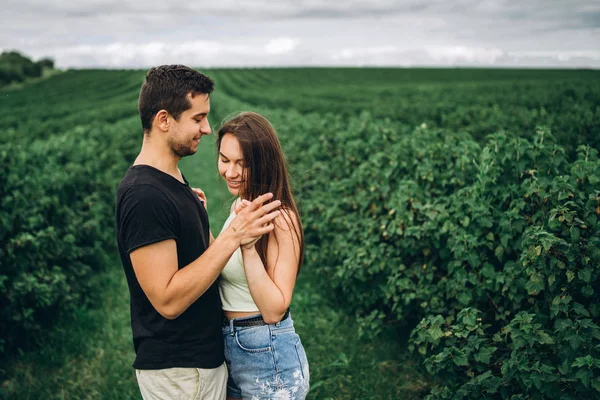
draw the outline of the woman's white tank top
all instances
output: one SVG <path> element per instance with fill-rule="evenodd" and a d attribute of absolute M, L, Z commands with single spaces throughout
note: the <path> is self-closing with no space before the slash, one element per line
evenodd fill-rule
<path fill-rule="evenodd" d="M 245 274 L 241 249 L 238 247 L 229 260 L 222 271 L 219 281 L 219 289 L 223 310 L 227 311 L 248 312 L 260 312 L 252 298 L 249 290 Z M 224 224 L 221 233 L 227 228 L 236 215 L 234 210 Z"/>

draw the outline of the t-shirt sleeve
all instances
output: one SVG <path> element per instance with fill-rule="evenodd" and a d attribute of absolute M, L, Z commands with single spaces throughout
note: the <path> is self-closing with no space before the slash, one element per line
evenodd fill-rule
<path fill-rule="evenodd" d="M 177 239 L 175 227 L 177 223 L 174 206 L 162 191 L 151 185 L 136 185 L 129 188 L 122 198 L 119 222 L 124 245 L 127 254 L 141 247 L 169 239 Z"/>

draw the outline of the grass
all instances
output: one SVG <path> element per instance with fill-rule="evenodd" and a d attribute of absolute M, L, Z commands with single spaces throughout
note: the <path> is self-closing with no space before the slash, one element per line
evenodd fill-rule
<path fill-rule="evenodd" d="M 411 399 L 422 398 L 430 384 L 426 376 L 408 353 L 404 341 L 398 341 L 398 333 L 395 328 L 390 328 L 374 339 L 359 339 L 355 319 L 336 307 L 334 301 L 320 291 L 316 276 L 311 270 L 314 266 L 307 265 L 302 271 L 296 287 L 292 305 L 292 310 L 297 331 L 301 338 L 305 347 L 311 370 L 311 390 L 309 398 L 314 399 Z"/>

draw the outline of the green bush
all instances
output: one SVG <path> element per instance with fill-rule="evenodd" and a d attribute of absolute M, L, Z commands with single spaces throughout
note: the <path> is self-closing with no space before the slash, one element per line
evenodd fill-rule
<path fill-rule="evenodd" d="M 35 62 L 43 69 L 54 69 L 54 67 L 55 63 L 53 59 L 49 58 L 43 58 Z"/>
<path fill-rule="evenodd" d="M 28 78 L 41 76 L 43 71 L 44 65 L 48 65 L 46 61 L 39 63 L 34 62 L 17 51 L 5 51 L 0 54 L 0 86 L 13 82 L 20 82 Z"/>
<path fill-rule="evenodd" d="M 600 388 L 598 374 L 600 329 L 595 322 L 599 318 L 600 215 L 600 162 L 596 149 L 581 145 L 572 164 L 548 130 L 539 127 L 530 141 L 508 133 L 491 134 L 483 146 L 466 134 L 422 127 L 413 130 L 389 120 L 378 121 L 366 113 L 347 122 L 332 116 L 318 122 L 307 117 L 305 131 L 315 133 L 312 144 L 303 135 L 285 136 L 289 147 L 303 148 L 305 152 L 289 152 L 294 169 L 304 183 L 300 190 L 309 257 L 341 303 L 358 313 L 364 334 L 376 334 L 384 323 L 410 322 L 424 318 L 412 334 L 411 347 L 426 357 L 425 367 L 439 378 L 440 386 L 432 392 L 430 399 L 528 396 L 523 398 L 582 398 L 597 395 Z"/>
<path fill-rule="evenodd" d="M 0 344 L 0 353 L 16 348 L 26 348 L 44 328 L 51 326 L 59 315 L 67 315 L 96 298 L 97 292 L 92 277 L 106 265 L 107 257 L 114 253 L 114 196 L 117 184 L 133 156 L 130 149 L 135 149 L 134 141 L 139 136 L 128 134 L 138 131 L 138 118 L 114 126 L 90 128 L 80 127 L 49 139 L 16 144 L 4 144 L 0 146 L 0 248 L 0 329 L 3 333 L 3 340 Z M 125 151 L 119 150 L 119 144 L 124 145 Z"/>
<path fill-rule="evenodd" d="M 525 221 L 523 233 L 506 239 L 495 260 L 482 263 L 477 285 L 489 296 L 490 302 L 481 301 L 473 303 L 483 311 L 468 308 L 461 310 L 455 319 L 456 309 L 434 317 L 425 318 L 413 332 L 413 347 L 427 357 L 425 363 L 429 371 L 443 378 L 447 391 L 431 395 L 430 399 L 461 398 L 480 398 L 482 393 L 489 395 L 500 394 L 503 398 L 522 393 L 534 399 L 574 399 L 599 397 L 600 393 L 600 328 L 597 323 L 600 313 L 598 284 L 600 271 L 597 267 L 600 261 L 600 194 L 598 187 L 600 168 L 597 151 L 585 146 L 579 147 L 577 160 L 571 165 L 563 165 L 558 147 L 542 145 L 543 130 L 536 143 L 524 143 L 526 164 L 535 168 L 523 170 L 524 178 L 513 186 L 501 178 L 502 172 L 510 168 L 509 164 L 497 158 L 498 169 L 495 175 L 497 182 L 506 182 L 503 187 L 521 195 L 523 199 L 513 199 L 508 207 L 499 207 L 490 195 L 485 199 L 498 211 L 496 228 L 508 223 L 501 216 L 518 215 Z M 514 141 L 508 144 L 508 150 L 518 150 Z M 561 169 L 552 172 L 551 167 L 561 165 Z M 511 245 L 520 242 L 518 248 Z"/>
<path fill-rule="evenodd" d="M 281 138 L 291 166 L 303 216 L 307 249 L 306 260 L 338 303 L 359 316 L 363 335 L 376 335 L 384 324 L 397 324 L 413 330 L 409 344 L 438 382 L 429 398 L 512 398 L 517 399 L 598 397 L 598 265 L 600 261 L 598 223 L 600 212 L 597 105 L 598 87 L 584 73 L 501 71 L 383 71 L 385 86 L 377 85 L 381 78 L 372 71 L 352 70 L 308 70 L 272 71 L 225 71 L 219 82 L 226 92 L 247 102 L 279 109 L 257 109 L 271 119 Z M 540 122 L 554 127 L 557 138 L 544 128 L 535 128 Z M 416 72 L 417 82 L 402 82 L 405 76 Z M 451 75 L 447 82 L 432 82 L 445 74 Z"/>

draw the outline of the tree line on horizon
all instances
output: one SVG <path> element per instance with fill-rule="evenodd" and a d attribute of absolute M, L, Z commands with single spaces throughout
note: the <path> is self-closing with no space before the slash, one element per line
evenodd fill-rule
<path fill-rule="evenodd" d="M 31 78 L 41 77 L 46 70 L 54 70 L 54 60 L 50 58 L 45 57 L 35 61 L 15 50 L 10 50 L 8 51 L 3 51 L 0 55 L 0 87 L 2 87 L 12 83 L 19 83 Z"/>

